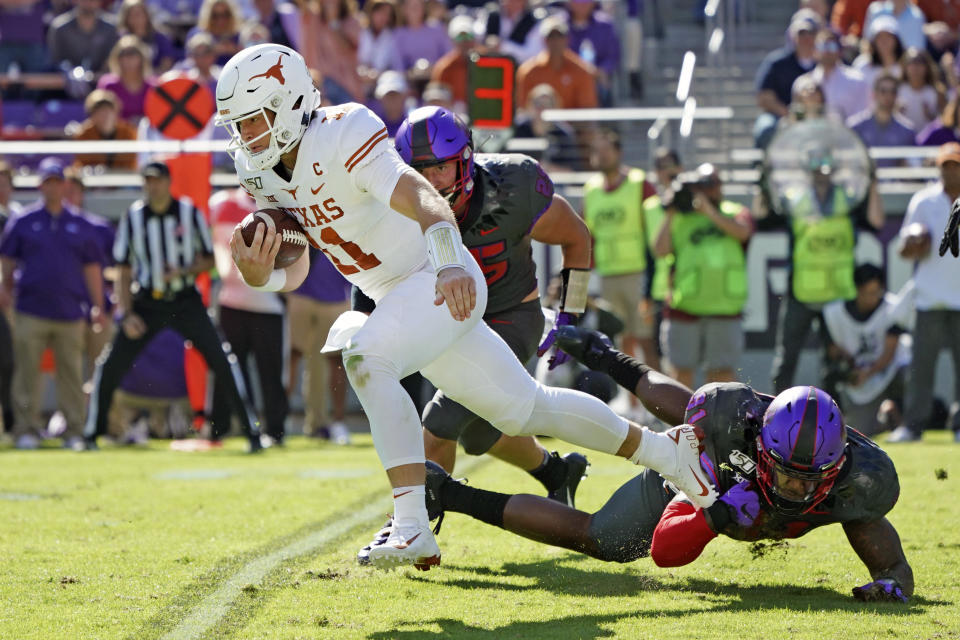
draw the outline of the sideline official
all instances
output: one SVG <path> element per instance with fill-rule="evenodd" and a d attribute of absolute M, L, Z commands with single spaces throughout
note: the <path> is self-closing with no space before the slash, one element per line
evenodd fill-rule
<path fill-rule="evenodd" d="M 96 438 L 107 432 L 107 418 L 115 389 L 140 352 L 161 329 L 171 327 L 191 342 L 201 353 L 218 380 L 231 380 L 225 391 L 234 410 L 246 426 L 252 452 L 261 449 L 255 415 L 249 406 L 238 368 L 230 364 L 198 291 L 194 285 L 196 276 L 214 267 L 213 247 L 209 229 L 202 213 L 186 198 L 174 199 L 170 192 L 170 175 L 168 167 L 162 162 L 152 162 L 143 167 L 145 199 L 134 202 L 121 220 L 113 250 L 119 273 L 117 289 L 121 331 L 98 361 L 84 435 L 88 449 L 97 449 Z"/>

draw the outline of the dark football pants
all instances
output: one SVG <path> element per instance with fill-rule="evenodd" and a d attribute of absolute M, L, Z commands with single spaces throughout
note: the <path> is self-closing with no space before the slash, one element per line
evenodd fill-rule
<path fill-rule="evenodd" d="M 252 390 L 248 368 L 249 354 L 254 356 L 263 399 L 265 426 L 264 432 L 274 438 L 282 439 L 284 435 L 284 424 L 288 410 L 287 394 L 283 384 L 284 366 L 284 314 L 251 312 L 220 306 L 220 328 L 238 362 L 248 393 L 252 400 Z M 230 429 L 230 379 L 224 380 L 219 377 L 215 380 L 214 403 L 211 413 L 212 422 L 215 427 L 214 438 L 223 437 Z"/>
<path fill-rule="evenodd" d="M 155 300 L 148 298 L 136 298 L 133 303 L 133 311 L 143 319 L 147 328 L 143 336 L 130 340 L 120 327 L 111 345 L 98 360 L 84 435 L 89 439 L 107 433 L 107 419 L 114 392 L 141 351 L 158 332 L 169 327 L 191 342 L 202 355 L 217 380 L 230 381 L 221 388 L 229 397 L 229 402 L 249 433 L 256 430 L 256 415 L 248 405 L 240 369 L 229 362 L 222 345 L 222 341 L 209 317 L 198 292 L 192 290 L 172 300 Z"/>
<path fill-rule="evenodd" d="M 662 477 L 650 468 L 645 470 L 621 486 L 600 509 L 592 515 L 588 534 L 595 544 L 600 560 L 625 563 L 647 556 L 652 542 L 652 536 L 662 514 L 675 493 L 664 488 Z"/>
<path fill-rule="evenodd" d="M 800 355 L 814 321 L 818 323 L 821 348 L 825 349 L 828 339 L 821 311 L 799 301 L 791 293 L 781 297 L 780 304 L 772 376 L 775 395 L 792 387 Z M 823 389 L 834 396 L 837 390 Z"/>
<path fill-rule="evenodd" d="M 442 391 L 438 391 L 423 411 L 423 425 L 436 437 L 449 440 L 458 440 L 469 455 L 480 455 L 488 451 L 503 434 L 485 420 L 477 416 L 461 405 L 445 396 Z M 524 365 L 535 354 L 543 333 L 545 319 L 538 299 L 511 308 L 505 311 L 484 316 L 484 320 L 490 328 L 502 338 Z"/>

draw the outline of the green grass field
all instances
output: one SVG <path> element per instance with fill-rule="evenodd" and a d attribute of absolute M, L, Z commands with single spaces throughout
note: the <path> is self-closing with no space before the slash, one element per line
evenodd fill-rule
<path fill-rule="evenodd" d="M 526 540 L 459 515 L 448 515 L 439 538 L 444 553 L 442 567 L 423 574 L 410 568 L 386 573 L 354 564 L 356 551 L 368 540 L 391 507 L 386 482 L 368 437 L 344 449 L 295 437 L 288 448 L 247 457 L 238 439 L 222 452 L 172 453 L 162 441 L 142 450 L 106 448 L 99 453 L 81 454 L 52 449 L 29 452 L 0 450 L 0 639 L 298 638 L 544 638 L 960 638 L 960 449 L 942 433 L 928 434 L 923 444 L 889 447 L 900 474 L 902 497 L 891 515 L 915 573 L 918 592 L 909 605 L 861 604 L 852 599 L 849 589 L 869 579 L 837 525 L 820 529 L 800 539 L 758 548 L 726 539 L 714 540 L 698 561 L 682 569 L 662 570 L 646 559 L 625 565 L 609 564 Z M 635 470 L 628 462 L 594 453 L 590 477 L 580 487 L 578 505 L 594 510 Z M 474 485 L 508 492 L 539 491 L 533 479 L 490 459 L 461 457 L 461 469 Z"/>

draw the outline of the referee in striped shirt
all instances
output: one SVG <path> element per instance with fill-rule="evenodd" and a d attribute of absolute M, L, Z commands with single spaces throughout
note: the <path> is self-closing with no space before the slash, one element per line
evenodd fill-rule
<path fill-rule="evenodd" d="M 153 336 L 168 326 L 177 331 L 198 349 L 217 378 L 231 381 L 226 385 L 217 385 L 230 395 L 227 400 L 247 428 L 251 453 L 260 450 L 260 436 L 255 414 L 248 402 L 239 368 L 230 363 L 194 282 L 197 275 L 214 268 L 212 239 L 203 214 L 186 198 L 174 199 L 170 192 L 170 175 L 168 167 L 163 162 L 153 162 L 143 167 L 145 199 L 134 202 L 121 220 L 113 250 L 119 273 L 116 289 L 121 317 L 120 328 L 112 344 L 98 359 L 84 434 L 87 449 L 97 449 L 96 438 L 107 431 L 107 417 L 114 393 L 124 375 Z M 230 426 L 213 425 L 213 432 L 225 433 Z"/>

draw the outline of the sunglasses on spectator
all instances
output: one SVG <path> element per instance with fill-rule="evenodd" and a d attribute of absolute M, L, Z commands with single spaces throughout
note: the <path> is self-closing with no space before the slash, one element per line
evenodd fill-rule
<path fill-rule="evenodd" d="M 836 41 L 830 40 L 825 40 L 817 43 L 816 46 L 816 50 L 820 52 L 827 53 L 840 53 L 840 45 Z"/>
<path fill-rule="evenodd" d="M 889 86 L 877 87 L 875 90 L 876 93 L 889 94 L 897 94 L 897 88 L 893 86 Z"/>

